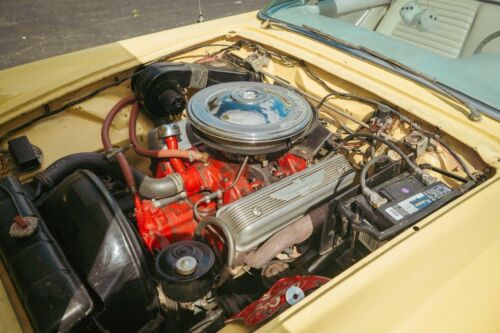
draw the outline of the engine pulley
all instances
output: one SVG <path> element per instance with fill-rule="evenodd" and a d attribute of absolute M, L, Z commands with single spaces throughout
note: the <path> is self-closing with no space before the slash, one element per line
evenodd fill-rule
<path fill-rule="evenodd" d="M 162 286 L 164 291 L 169 298 L 178 302 L 193 302 L 207 294 L 212 286 L 213 280 L 212 270 L 215 260 L 215 256 L 211 248 L 202 242 L 188 240 L 174 243 L 168 246 L 160 252 L 156 259 L 156 268 L 158 273 L 163 280 Z"/>

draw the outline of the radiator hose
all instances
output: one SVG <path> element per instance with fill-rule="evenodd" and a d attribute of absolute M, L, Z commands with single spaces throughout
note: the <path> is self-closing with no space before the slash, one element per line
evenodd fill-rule
<path fill-rule="evenodd" d="M 171 197 L 175 196 L 180 193 L 184 191 L 184 184 L 182 178 L 179 174 L 175 173 L 162 178 L 152 178 L 148 176 L 145 176 L 140 184 L 139 189 L 139 193 L 143 196 L 152 199 L 159 199 Z"/>
<path fill-rule="evenodd" d="M 28 182 L 24 186 L 32 195 L 32 199 L 35 199 L 41 195 L 41 193 L 51 190 L 65 178 L 74 172 L 79 169 L 87 169 L 98 175 L 108 175 L 115 179 L 118 179 L 123 177 L 118 164 L 114 162 L 109 161 L 104 155 L 99 153 L 88 152 L 86 153 L 78 153 L 65 156 L 57 160 L 44 170 L 35 175 L 32 181 Z M 136 183 L 142 183 L 144 176 L 142 173 L 131 167 L 133 177 Z"/>
<path fill-rule="evenodd" d="M 119 166 L 118 164 L 109 161 L 103 154 L 97 153 L 78 153 L 74 154 L 68 155 L 56 161 L 43 171 L 36 175 L 34 179 L 38 179 L 44 186 L 44 189 L 48 190 L 59 183 L 62 179 L 79 169 L 87 169 L 99 175 L 109 175 L 115 178 L 117 177 L 121 177 Z M 132 168 L 132 173 L 134 178 L 137 183 L 141 183 L 144 176 L 142 173 L 137 170 Z"/>

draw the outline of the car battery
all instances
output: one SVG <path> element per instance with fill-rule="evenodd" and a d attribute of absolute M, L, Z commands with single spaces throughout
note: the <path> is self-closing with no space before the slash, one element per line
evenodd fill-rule
<path fill-rule="evenodd" d="M 459 189 L 454 189 L 442 182 L 437 181 L 429 185 L 424 184 L 412 174 L 406 172 L 371 188 L 388 201 L 376 209 L 371 206 L 364 195 L 360 194 L 340 203 L 337 208 L 343 222 L 349 223 L 351 228 L 361 233 L 359 238 L 369 249 L 373 250 L 385 241 L 389 239 L 449 202 L 463 192 Z"/>

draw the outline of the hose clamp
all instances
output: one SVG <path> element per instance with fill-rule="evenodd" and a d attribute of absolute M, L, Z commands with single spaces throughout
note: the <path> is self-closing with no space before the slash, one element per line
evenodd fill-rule
<path fill-rule="evenodd" d="M 206 87 L 207 86 L 208 78 L 208 68 L 202 65 L 194 63 L 190 64 L 187 64 L 188 68 L 189 66 L 191 70 L 191 76 L 189 86 L 190 88 L 201 89 Z"/>
<path fill-rule="evenodd" d="M 189 162 L 191 162 L 191 163 L 195 161 L 195 152 L 191 150 L 189 152 Z"/>
<path fill-rule="evenodd" d="M 178 136 L 182 133 L 178 125 L 174 123 L 170 123 L 172 124 L 167 124 L 160 126 L 157 130 L 157 135 L 158 139 L 164 139 L 168 137 Z"/>
<path fill-rule="evenodd" d="M 106 159 L 110 161 L 114 160 L 116 155 L 120 153 L 123 153 L 130 149 L 132 146 L 132 144 L 128 144 L 128 145 L 121 147 L 114 147 L 110 150 L 105 153 L 105 155 Z"/>
<path fill-rule="evenodd" d="M 177 193 L 180 193 L 184 191 L 184 182 L 182 176 L 178 173 L 172 173 L 172 174 L 167 177 L 169 177 L 173 180 L 175 184 L 177 189 Z"/>

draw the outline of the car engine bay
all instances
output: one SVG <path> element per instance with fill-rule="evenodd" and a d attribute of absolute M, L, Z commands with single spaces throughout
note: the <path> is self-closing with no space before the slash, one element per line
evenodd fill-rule
<path fill-rule="evenodd" d="M 75 92 L 76 100 L 47 113 L 52 116 L 75 107 L 76 111 L 104 104 L 98 95 L 106 89 L 113 89 L 115 104 L 104 113 L 81 116 L 98 122 L 102 149 L 76 151 L 44 161 L 46 148 L 29 129 L 36 122 L 58 121 L 41 113 L 37 120 L 12 124 L 0 141 L 6 141 L 9 149 L 2 149 L 0 188 L 0 256 L 36 331 L 87 332 L 216 332 L 229 322 L 239 320 L 252 327 L 266 322 L 408 229 L 418 232 L 418 222 L 493 175 L 472 149 L 412 115 L 358 88 L 338 90 L 324 74 L 304 61 L 244 39 L 219 46 L 207 45 L 137 67 L 88 93 Z M 75 120 L 74 141 L 84 141 L 96 132 L 79 127 Z M 279 71 L 302 76 L 303 86 L 277 75 Z M 331 99 L 351 102 L 344 110 L 331 104 Z M 321 96 L 311 91 L 315 89 L 327 92 Z M 125 140 L 114 139 L 119 131 Z M 198 57 L 202 48 L 210 49 Z"/>

